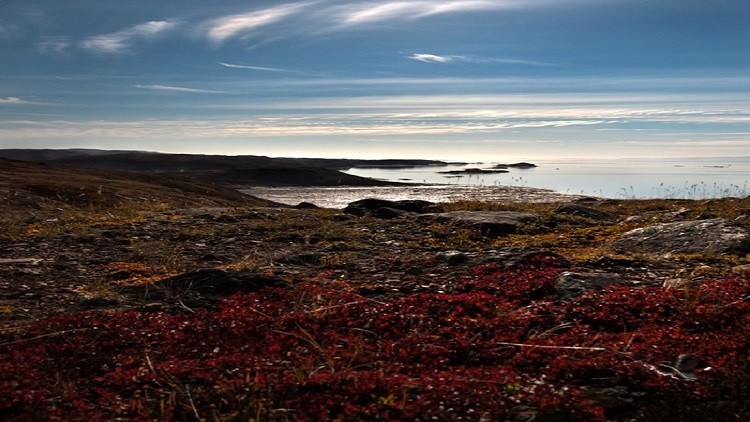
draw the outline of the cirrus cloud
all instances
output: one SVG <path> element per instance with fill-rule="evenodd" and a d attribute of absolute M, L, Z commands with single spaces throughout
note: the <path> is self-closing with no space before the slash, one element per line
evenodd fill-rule
<path fill-rule="evenodd" d="M 457 55 L 439 55 L 423 53 L 418 53 L 407 56 L 407 58 L 418 61 L 429 63 L 448 63 L 461 62 L 479 64 L 506 64 L 515 65 L 538 66 L 555 66 L 554 64 L 545 62 L 520 59 L 477 56 Z"/>
<path fill-rule="evenodd" d="M 191 88 L 175 86 L 161 85 L 133 85 L 133 87 L 140 89 L 152 90 L 172 92 L 197 93 L 224 93 L 223 91 L 219 91 L 200 89 Z"/>
<path fill-rule="evenodd" d="M 37 43 L 37 50 L 44 54 L 48 54 L 63 55 L 67 54 L 70 47 L 71 43 L 70 37 L 64 36 L 50 36 L 44 37 Z"/>
<path fill-rule="evenodd" d="M 120 54 L 126 51 L 131 47 L 133 43 L 139 40 L 146 40 L 155 38 L 177 27 L 180 23 L 173 21 L 151 21 L 109 34 L 95 36 L 84 39 L 80 44 L 81 48 L 96 54 Z"/>
<path fill-rule="evenodd" d="M 454 56 L 442 56 L 430 54 L 422 53 L 417 53 L 407 57 L 410 59 L 423 62 L 432 63 L 448 63 L 454 61 Z"/>
<path fill-rule="evenodd" d="M 300 12 L 311 3 L 294 3 L 245 13 L 226 16 L 209 21 L 206 25 L 206 37 L 213 43 L 219 45 L 231 38 L 238 37 L 244 39 L 251 37 L 254 32 L 260 28 L 273 24 Z"/>

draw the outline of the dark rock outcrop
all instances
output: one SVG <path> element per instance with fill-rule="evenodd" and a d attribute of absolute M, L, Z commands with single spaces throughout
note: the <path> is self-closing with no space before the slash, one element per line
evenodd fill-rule
<path fill-rule="evenodd" d="M 561 215 L 572 215 L 586 218 L 586 219 L 601 223 L 608 223 L 615 222 L 619 219 L 616 215 L 590 207 L 585 206 L 573 203 L 561 204 L 555 211 L 556 214 Z"/>
<path fill-rule="evenodd" d="M 509 171 L 505 169 L 500 169 L 496 168 L 492 169 L 468 168 L 469 169 L 442 171 L 438 172 L 439 174 L 458 175 L 465 174 L 469 175 L 482 174 L 493 174 L 508 173 Z"/>
<path fill-rule="evenodd" d="M 370 215 L 382 218 L 394 218 L 401 215 L 398 211 L 405 213 L 415 213 L 419 214 L 436 211 L 436 207 L 434 203 L 428 201 L 416 200 L 408 200 L 392 201 L 372 198 L 368 198 L 350 203 L 343 210 L 344 213 L 360 216 Z M 389 210 L 379 211 L 383 209 Z"/>
<path fill-rule="evenodd" d="M 480 235 L 486 237 L 498 237 L 511 234 L 519 233 L 523 227 L 534 223 L 538 221 L 539 217 L 535 214 L 505 211 L 457 211 L 437 214 L 426 214 L 420 218 L 424 220 L 430 220 L 441 223 L 453 224 L 458 227 L 467 228 L 478 230 Z"/>
<path fill-rule="evenodd" d="M 301 202 L 294 207 L 294 208 L 299 209 L 317 209 L 320 208 L 316 205 L 312 203 L 308 202 Z"/>
<path fill-rule="evenodd" d="M 512 168 L 526 169 L 538 167 L 535 164 L 526 162 L 517 162 L 519 163 L 505 164 L 505 166 Z"/>
<path fill-rule="evenodd" d="M 627 252 L 665 253 L 707 253 L 744 255 L 750 252 L 750 231 L 725 219 L 719 218 L 712 219 L 669 223 L 632 230 L 624 234 L 611 245 L 616 249 Z"/>

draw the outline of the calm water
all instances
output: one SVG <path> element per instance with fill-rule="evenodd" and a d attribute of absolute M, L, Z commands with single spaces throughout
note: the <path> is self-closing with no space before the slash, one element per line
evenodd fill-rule
<path fill-rule="evenodd" d="M 552 161 L 535 161 L 538 167 L 529 169 L 519 169 L 511 168 L 509 173 L 497 174 L 463 175 L 458 177 L 437 173 L 443 171 L 470 168 L 491 168 L 495 163 L 484 163 L 461 166 L 411 168 L 407 169 L 349 169 L 347 173 L 360 176 L 395 181 L 481 186 L 519 186 L 549 189 L 562 193 L 589 195 L 612 198 L 686 198 L 695 199 L 733 196 L 742 197 L 750 195 L 750 156 L 736 159 L 723 158 L 652 160 Z"/>

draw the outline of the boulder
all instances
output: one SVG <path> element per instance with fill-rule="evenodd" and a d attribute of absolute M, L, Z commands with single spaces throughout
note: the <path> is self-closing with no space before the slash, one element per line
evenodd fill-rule
<path fill-rule="evenodd" d="M 317 209 L 320 208 L 316 205 L 312 203 L 308 202 L 300 202 L 293 208 L 300 209 Z"/>
<path fill-rule="evenodd" d="M 410 214 L 406 211 L 401 210 L 388 207 L 382 207 L 384 208 L 379 208 L 372 212 L 373 216 L 380 219 L 393 219 L 402 217 Z"/>
<path fill-rule="evenodd" d="M 466 253 L 460 251 L 451 250 L 443 252 L 437 254 L 437 258 L 441 261 L 446 263 L 449 266 L 456 266 L 468 261 L 469 257 Z"/>
<path fill-rule="evenodd" d="M 511 234 L 519 233 L 524 226 L 537 222 L 540 216 L 534 214 L 505 211 L 456 211 L 437 214 L 426 214 L 420 217 L 421 220 L 425 220 L 453 224 L 459 227 L 478 230 L 481 235 L 487 237 L 499 237 Z"/>
<path fill-rule="evenodd" d="M 625 233 L 610 245 L 616 249 L 625 252 L 667 253 L 707 253 L 744 255 L 750 252 L 750 231 L 725 219 L 719 218 L 711 219 L 669 223 L 632 230 Z"/>
<path fill-rule="evenodd" d="M 420 214 L 435 211 L 435 204 L 431 202 L 420 200 L 408 200 L 392 201 L 372 198 L 368 198 L 349 203 L 343 210 L 344 213 L 360 216 L 371 215 L 376 215 L 377 211 L 384 208 L 400 211 Z M 389 216 L 388 218 L 393 218 Z"/>
<path fill-rule="evenodd" d="M 630 284 L 628 281 L 614 274 L 599 272 L 587 272 L 583 273 L 566 271 L 562 273 L 555 279 L 554 284 L 555 288 L 562 299 L 569 299 L 577 296 L 588 290 L 599 290 L 611 285 L 621 285 Z"/>
<path fill-rule="evenodd" d="M 586 218 L 597 222 L 606 223 L 616 222 L 618 220 L 618 216 L 604 211 L 574 203 L 561 204 L 555 211 L 556 214 L 561 215 L 573 215 Z"/>

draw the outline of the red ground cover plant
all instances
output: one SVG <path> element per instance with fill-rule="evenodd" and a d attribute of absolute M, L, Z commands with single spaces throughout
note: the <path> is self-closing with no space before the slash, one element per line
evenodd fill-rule
<path fill-rule="evenodd" d="M 290 289 L 266 288 L 254 293 L 241 293 L 225 299 L 217 309 L 183 313 L 125 311 L 113 312 L 95 311 L 46 319 L 16 332 L 5 332 L 0 343 L 0 417 L 11 421 L 34 418 L 108 420 L 120 417 L 138 420 L 206 419 L 211 420 L 314 420 L 401 419 L 492 420 L 533 415 L 539 420 L 605 420 L 647 415 L 653 419 L 667 419 L 680 410 L 719 412 L 746 417 L 747 381 L 747 358 L 750 345 L 750 281 L 743 277 L 710 281 L 690 290 L 670 290 L 659 287 L 612 287 L 599 292 L 591 291 L 569 301 L 559 301 L 552 284 L 563 264 L 553 257 L 540 256 L 506 268 L 492 264 L 475 268 L 453 294 L 419 293 L 384 300 L 367 298 L 344 290 L 307 282 Z M 696 355 L 701 363 L 694 369 L 673 372 L 675 359 L 682 354 Z M 671 402 L 668 410 L 653 404 Z"/>

